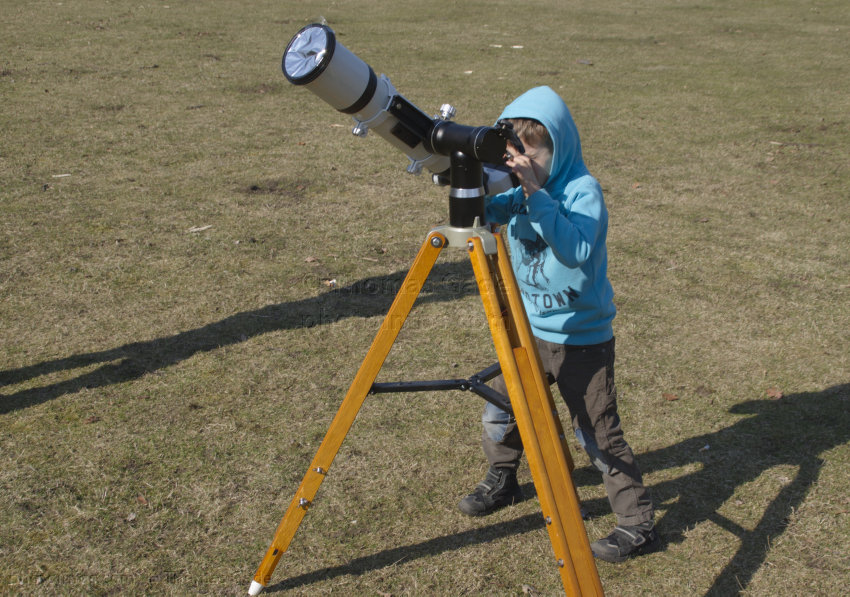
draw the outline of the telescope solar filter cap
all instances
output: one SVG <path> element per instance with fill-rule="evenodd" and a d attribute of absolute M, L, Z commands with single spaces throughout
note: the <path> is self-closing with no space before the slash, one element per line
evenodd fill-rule
<path fill-rule="evenodd" d="M 283 55 L 281 66 L 285 76 L 290 83 L 304 87 L 339 111 L 353 115 L 365 109 L 376 96 L 378 88 L 378 79 L 371 67 L 338 42 L 332 28 L 322 24 L 311 24 L 301 29 L 289 42 Z M 388 87 L 384 85 L 373 108 L 380 112 L 388 99 Z M 373 115 L 363 114 L 362 120 L 368 120 Z"/>
<path fill-rule="evenodd" d="M 324 24 L 312 24 L 303 28 L 292 39 L 286 49 L 283 59 L 283 73 L 291 83 L 298 85 L 304 85 L 316 79 L 327 67 L 333 55 L 335 44 L 335 36 L 332 30 Z"/>

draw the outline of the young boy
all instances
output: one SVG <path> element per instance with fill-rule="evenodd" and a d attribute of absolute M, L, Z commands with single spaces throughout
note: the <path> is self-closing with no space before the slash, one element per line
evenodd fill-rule
<path fill-rule="evenodd" d="M 556 383 L 567 405 L 577 439 L 603 477 L 603 482 L 618 523 L 611 535 L 590 545 L 595 557 L 616 563 L 646 550 L 657 541 L 653 508 L 632 451 L 624 439 L 617 410 L 614 379 L 613 290 L 607 278 L 607 212 L 600 187 L 583 163 L 578 132 L 564 100 L 546 86 L 527 91 L 508 106 L 499 118 L 511 121 L 526 150 L 522 155 L 510 143 L 508 164 L 521 182 L 521 186 L 488 199 L 486 216 L 491 223 L 506 224 L 513 269 L 550 383 Z M 487 402 L 483 416 L 483 448 L 490 465 L 486 478 L 459 505 L 460 511 L 472 516 L 485 515 L 521 499 L 516 472 L 523 450 L 514 417 Z M 503 377 L 494 379 L 493 387 L 507 395 Z"/>

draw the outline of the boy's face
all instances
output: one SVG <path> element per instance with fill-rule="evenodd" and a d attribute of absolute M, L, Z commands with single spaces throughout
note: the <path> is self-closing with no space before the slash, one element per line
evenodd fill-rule
<path fill-rule="evenodd" d="M 507 148 L 508 152 L 513 156 L 524 162 L 520 156 L 528 158 L 530 167 L 536 180 L 537 184 L 541 187 L 545 185 L 551 171 L 552 159 L 552 152 L 544 145 L 536 145 L 530 142 L 525 139 L 521 139 L 525 149 L 525 154 L 520 154 L 512 144 L 508 143 Z M 518 166 L 521 163 L 515 159 Z"/>
<path fill-rule="evenodd" d="M 545 185 L 551 172 L 552 158 L 552 153 L 543 145 L 537 146 L 524 142 L 526 152 L 525 155 L 531 160 L 533 168 L 541 186 Z"/>

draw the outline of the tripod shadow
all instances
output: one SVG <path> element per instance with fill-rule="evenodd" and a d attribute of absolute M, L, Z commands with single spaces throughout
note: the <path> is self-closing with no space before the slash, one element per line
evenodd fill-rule
<path fill-rule="evenodd" d="M 386 314 L 408 271 L 404 270 L 384 276 L 361 279 L 348 286 L 302 300 L 270 305 L 257 310 L 242 312 L 213 323 L 167 337 L 132 343 L 101 351 L 73 355 L 20 368 L 0 371 L 0 387 L 24 382 L 51 373 L 72 370 L 102 363 L 97 369 L 63 381 L 23 390 L 7 395 L 0 394 L 0 415 L 35 405 L 88 388 L 96 388 L 129 381 L 150 373 L 176 364 L 197 354 L 236 344 L 269 332 L 326 325 L 350 317 L 367 318 Z M 452 300 L 478 292 L 469 261 L 436 263 L 418 299 L 417 304 Z"/>
<path fill-rule="evenodd" d="M 325 568 L 287 579 L 266 588 L 264 592 L 270 593 L 290 590 L 341 576 L 350 575 L 355 576 L 401 563 L 406 563 L 419 558 L 432 556 L 457 549 L 465 545 L 474 544 L 485 544 L 490 542 L 544 528 L 542 517 L 538 514 L 529 514 L 513 520 L 476 529 L 465 531 L 448 536 L 438 537 L 414 544 L 382 551 L 378 553 L 354 559 L 345 564 Z"/>
<path fill-rule="evenodd" d="M 657 484 L 651 488 L 659 513 L 658 527 L 662 540 L 662 548 L 685 541 L 685 532 L 699 523 L 711 521 L 730 533 L 740 543 L 737 550 L 717 576 L 705 596 L 716 597 L 739 594 L 746 588 L 767 557 L 770 544 L 784 532 L 792 513 L 802 504 L 819 475 L 823 463 L 820 454 L 850 441 L 850 383 L 815 393 L 802 393 L 775 400 L 756 400 L 735 405 L 730 412 L 750 416 L 724 429 L 692 438 L 671 446 L 639 455 L 639 461 L 644 471 L 650 472 L 700 463 L 700 470 Z M 397 564 L 458 549 L 470 544 L 483 544 L 545 528 L 541 516 L 533 513 L 516 519 L 388 550 L 355 559 L 343 565 L 325 568 L 285 580 L 268 588 L 271 592 L 289 590 L 343 575 L 358 575 Z M 762 513 L 759 521 L 750 530 L 719 512 L 739 488 L 782 464 L 797 467 L 796 477 L 778 480 L 781 487 Z M 577 484 L 599 483 L 599 475 L 580 468 L 574 472 Z M 584 505 L 592 515 L 609 511 L 606 500 L 593 500 Z M 534 494 L 533 487 L 523 487 L 526 497 Z"/>

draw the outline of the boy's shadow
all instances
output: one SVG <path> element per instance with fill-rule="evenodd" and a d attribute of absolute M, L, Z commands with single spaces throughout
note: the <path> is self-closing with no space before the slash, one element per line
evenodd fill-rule
<path fill-rule="evenodd" d="M 162 338 L 132 343 L 102 351 L 73 355 L 15 369 L 0 371 L 0 387 L 20 383 L 51 373 L 72 370 L 102 363 L 97 369 L 63 381 L 23 390 L 7 395 L 0 394 L 0 414 L 39 404 L 66 394 L 72 394 L 86 388 L 95 388 L 125 382 L 178 363 L 196 354 L 243 342 L 253 337 L 280 330 L 306 328 L 332 323 L 348 317 L 372 317 L 386 314 L 407 273 L 403 270 L 384 276 L 361 279 L 348 286 L 302 300 L 272 305 L 253 311 L 242 312 L 205 326 Z M 437 263 L 432 269 L 416 304 L 449 301 L 478 292 L 469 261 Z"/>
<path fill-rule="evenodd" d="M 705 595 L 722 596 L 737 594 L 746 588 L 767 557 L 770 547 L 788 526 L 791 516 L 803 502 L 819 475 L 824 462 L 821 454 L 850 441 L 850 384 L 844 384 L 819 392 L 794 394 L 775 400 L 756 400 L 740 403 L 729 409 L 732 414 L 750 415 L 725 429 L 692 438 L 672 446 L 639 455 L 639 461 L 644 473 L 699 463 L 699 470 L 652 486 L 651 492 L 661 514 L 658 525 L 664 544 L 683 543 L 687 529 L 709 520 L 730 534 L 730 542 L 737 540 L 740 545 Z M 738 491 L 741 487 L 760 478 L 763 474 L 780 465 L 785 468 L 774 480 L 776 489 L 755 526 L 743 526 L 733 519 L 736 507 L 743 513 L 751 512 L 755 504 L 745 502 L 749 496 Z M 763 478 L 758 487 L 771 483 Z M 728 517 L 721 510 L 734 513 Z"/>

